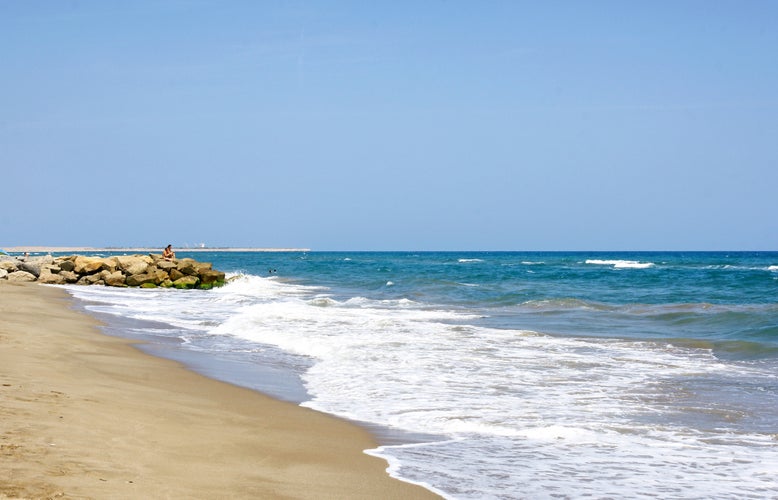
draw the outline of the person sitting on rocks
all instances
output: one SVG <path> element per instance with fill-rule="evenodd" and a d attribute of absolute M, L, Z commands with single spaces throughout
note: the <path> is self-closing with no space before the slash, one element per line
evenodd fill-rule
<path fill-rule="evenodd" d="M 172 249 L 172 245 L 169 244 L 163 251 L 162 254 L 164 259 L 169 260 L 175 259 L 175 254 Z"/>

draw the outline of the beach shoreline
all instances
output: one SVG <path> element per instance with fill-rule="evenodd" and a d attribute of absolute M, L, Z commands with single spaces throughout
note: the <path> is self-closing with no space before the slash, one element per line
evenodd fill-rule
<path fill-rule="evenodd" d="M 389 477 L 385 461 L 362 452 L 379 445 L 368 431 L 352 423 L 195 373 L 180 363 L 141 352 L 131 340 L 101 333 L 98 320 L 74 309 L 72 299 L 64 289 L 36 284 L 0 284 L 0 410 L 4 426 L 0 435 L 0 498 L 136 498 L 140 497 L 201 498 L 252 497 L 275 498 L 438 498 L 430 490 Z"/>

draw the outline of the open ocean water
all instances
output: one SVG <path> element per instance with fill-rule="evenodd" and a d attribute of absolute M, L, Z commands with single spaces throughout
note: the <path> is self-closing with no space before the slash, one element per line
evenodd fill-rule
<path fill-rule="evenodd" d="M 228 286 L 210 291 L 143 290 L 68 286 L 68 290 L 94 314 L 111 316 L 126 335 L 146 338 L 152 351 L 178 357 L 209 374 L 326 412 L 408 435 L 408 443 L 397 439 L 369 453 L 388 458 L 392 476 L 424 485 L 449 498 L 778 498 L 778 252 L 674 253 L 437 252 L 179 253 L 206 261 L 236 277 Z M 233 367 L 219 371 L 219 359 Z"/>

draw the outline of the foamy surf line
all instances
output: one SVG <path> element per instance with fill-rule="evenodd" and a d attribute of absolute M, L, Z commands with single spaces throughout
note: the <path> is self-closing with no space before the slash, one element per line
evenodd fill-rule
<path fill-rule="evenodd" d="M 185 294 L 185 303 L 197 302 L 215 291 L 204 291 L 146 290 L 115 289 L 99 287 L 67 286 L 67 290 L 74 299 L 78 308 L 103 322 L 102 330 L 107 334 L 142 342 L 136 347 L 149 354 L 179 362 L 191 370 L 210 378 L 253 390 L 280 400 L 303 405 L 311 399 L 300 375 L 313 364 L 310 358 L 283 351 L 276 346 L 246 341 L 236 337 L 231 338 L 229 349 L 220 348 L 214 344 L 200 341 L 196 326 L 203 326 L 208 330 L 219 323 L 203 320 L 191 322 L 172 320 L 160 312 L 159 301 L 152 296 L 158 293 L 166 295 Z M 444 437 L 420 432 L 412 432 L 351 418 L 353 423 L 369 430 L 382 446 L 389 446 L 438 441 Z M 245 282 L 257 277 L 234 276 L 237 280 L 232 288 L 239 295 L 246 293 L 244 289 Z M 159 311 L 151 311 L 142 305 L 155 304 Z M 134 295 L 135 299 L 126 300 L 128 294 Z M 326 299 L 319 299 L 319 304 L 326 304 Z"/>
<path fill-rule="evenodd" d="M 627 260 L 612 260 L 592 259 L 588 259 L 584 262 L 587 264 L 608 266 L 612 266 L 616 269 L 644 269 L 654 267 L 656 264 L 649 262 L 643 262 Z"/>
<path fill-rule="evenodd" d="M 389 460 L 393 477 L 439 490 L 454 498 L 544 496 L 553 491 L 562 496 L 637 496 L 660 491 L 667 496 L 731 496 L 742 490 L 755 492 L 754 497 L 778 493 L 774 477 L 763 472 L 778 464 L 774 437 L 732 425 L 745 418 L 741 409 L 725 395 L 751 391 L 774 391 L 775 376 L 758 367 L 721 362 L 710 350 L 685 348 L 657 341 L 553 337 L 530 331 L 476 326 L 479 311 L 450 310 L 406 299 L 380 299 L 355 296 L 335 298 L 327 288 L 283 282 L 277 279 L 245 276 L 226 287 L 208 292 L 114 291 L 92 287 L 75 291 L 115 313 L 163 322 L 181 330 L 181 351 L 198 349 L 205 358 L 227 352 L 248 363 L 279 362 L 278 355 L 307 362 L 296 367 L 309 398 L 302 405 L 377 428 L 397 429 L 423 436 L 442 436 L 435 442 L 416 442 L 412 447 L 394 442 L 372 451 Z M 684 476 L 672 485 L 665 484 L 668 473 Z M 730 483 L 713 486 L 723 475 L 733 478 Z M 772 411 L 769 398 L 761 411 Z"/>
<path fill-rule="evenodd" d="M 448 311 L 431 310 L 414 303 L 352 299 L 341 302 L 322 297 L 291 297 L 274 303 L 251 305 L 219 327 L 261 342 L 274 343 L 285 350 L 318 359 L 303 377 L 314 398 L 303 405 L 352 419 L 380 422 L 393 427 L 441 434 L 458 438 L 430 445 L 383 447 L 382 456 L 395 456 L 398 476 L 422 484 L 437 476 L 454 489 L 456 498 L 469 498 L 467 491 L 478 492 L 474 497 L 518 490 L 535 475 L 517 477 L 515 467 L 532 472 L 535 461 L 549 444 L 561 444 L 545 459 L 572 477 L 593 476 L 592 494 L 612 482 L 613 477 L 591 470 L 581 471 L 578 460 L 569 461 L 569 456 L 586 452 L 591 462 L 608 461 L 616 448 L 622 463 L 631 457 L 630 467 L 648 482 L 660 483 L 667 471 L 654 465 L 663 460 L 688 471 L 690 477 L 673 492 L 691 491 L 713 478 L 689 466 L 694 463 L 715 463 L 729 452 L 737 451 L 736 465 L 731 469 L 732 475 L 759 476 L 753 469 L 743 472 L 756 454 L 766 463 L 775 458 L 759 434 L 734 441 L 717 432 L 699 437 L 683 416 L 672 415 L 682 407 L 667 409 L 666 394 L 697 383 L 701 387 L 732 376 L 731 366 L 718 362 L 709 351 L 684 349 L 659 343 L 552 338 L 532 332 L 480 328 L 465 324 L 474 317 Z M 480 484 L 470 469 L 483 456 L 504 456 L 507 450 L 523 450 L 523 458 L 492 466 L 496 476 L 512 477 L 512 481 Z M 718 425 L 726 425 L 727 415 L 716 409 L 705 416 Z M 580 490 L 579 481 L 554 479 L 568 493 Z M 668 426 L 653 421 L 657 412 L 671 419 L 675 422 Z M 709 440 L 722 442 L 722 449 L 709 453 Z M 683 442 L 690 451 L 669 454 Z M 479 484 L 473 491 L 463 484 L 468 481 Z"/>
<path fill-rule="evenodd" d="M 179 362 L 191 370 L 213 379 L 254 390 L 280 400 L 300 404 L 310 398 L 300 378 L 300 372 L 292 367 L 292 363 L 282 364 L 268 356 L 262 354 L 273 346 L 246 345 L 244 349 L 218 352 L 205 349 L 192 342 L 192 330 L 160 319 L 145 319 L 132 314 L 127 309 L 124 314 L 111 309 L 111 304 L 105 301 L 105 297 L 91 295 L 95 287 L 68 287 L 68 292 L 75 298 L 76 308 L 102 321 L 101 329 L 105 334 L 141 342 L 135 347 L 149 354 Z M 119 294 L 129 292 L 122 289 Z"/>

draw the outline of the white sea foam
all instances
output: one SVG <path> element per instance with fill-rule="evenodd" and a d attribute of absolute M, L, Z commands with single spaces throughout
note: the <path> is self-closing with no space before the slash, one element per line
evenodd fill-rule
<path fill-rule="evenodd" d="M 768 267 L 768 271 L 777 272 L 778 272 L 778 265 L 772 265 Z"/>
<path fill-rule="evenodd" d="M 471 258 L 462 258 L 458 259 L 459 264 L 460 263 L 473 263 L 484 262 L 483 259 Z"/>
<path fill-rule="evenodd" d="M 403 467 L 401 462 L 392 454 L 391 450 L 416 448 L 417 447 L 429 447 L 438 444 L 445 444 L 454 440 L 434 443 L 416 443 L 390 446 L 382 446 L 375 449 L 364 450 L 365 454 L 385 459 L 388 464 L 387 472 L 392 477 L 414 484 L 421 486 L 439 495 L 444 498 L 451 498 L 446 492 L 435 487 L 427 481 L 415 481 L 401 475 L 400 471 Z"/>
<path fill-rule="evenodd" d="M 487 328 L 473 323 L 479 315 L 440 309 L 405 299 L 379 300 L 360 297 L 337 301 L 323 289 L 282 282 L 276 278 L 242 277 L 214 291 L 117 290 L 98 287 L 70 287 L 71 292 L 107 312 L 154 319 L 201 331 L 213 337 L 275 346 L 315 361 L 302 378 L 312 399 L 303 405 L 348 418 L 415 432 L 443 436 L 442 442 L 382 447 L 369 453 L 389 458 L 391 474 L 434 488 L 452 498 L 614 497 L 778 497 L 778 451 L 773 437 L 727 430 L 739 410 L 722 405 L 709 409 L 698 389 L 734 377 L 744 377 L 762 387 L 774 387 L 774 376 L 756 366 L 723 364 L 708 350 L 682 348 L 664 343 L 551 337 L 536 332 Z"/>
<path fill-rule="evenodd" d="M 774 447 L 755 436 L 729 436 L 726 432 L 693 430 L 673 420 L 678 408 L 667 407 L 668 393 L 684 392 L 689 381 L 731 376 L 731 369 L 716 360 L 710 352 L 649 343 L 555 338 L 531 332 L 489 329 L 458 324 L 471 318 L 450 311 L 392 308 L 368 299 L 333 304 L 326 308 L 311 308 L 305 301 L 289 297 L 245 308 L 213 331 L 271 344 L 317 360 L 303 379 L 313 398 L 306 406 L 358 420 L 368 421 L 416 432 L 433 433 L 457 438 L 435 446 L 385 447 L 376 453 L 399 458 L 397 474 L 422 483 L 433 477 L 444 478 L 431 482 L 457 499 L 519 494 L 530 497 L 552 487 L 563 496 L 586 494 L 620 496 L 639 495 L 663 483 L 669 471 L 682 471 L 682 477 L 666 490 L 669 496 L 700 492 L 734 493 L 737 489 L 704 489 L 721 474 L 738 477 L 738 485 L 748 484 L 755 491 L 778 493 L 778 483 L 763 475 L 764 463 L 778 464 Z M 491 472 L 484 477 L 472 477 L 474 460 Z M 627 480 L 620 470 L 631 470 Z M 554 481 L 538 480 L 544 475 Z"/>
<path fill-rule="evenodd" d="M 655 264 L 650 262 L 642 262 L 626 260 L 610 260 L 592 259 L 588 259 L 584 262 L 587 264 L 600 265 L 607 265 L 612 266 L 617 269 L 623 269 L 627 268 L 642 269 L 649 268 L 655 266 Z"/>

